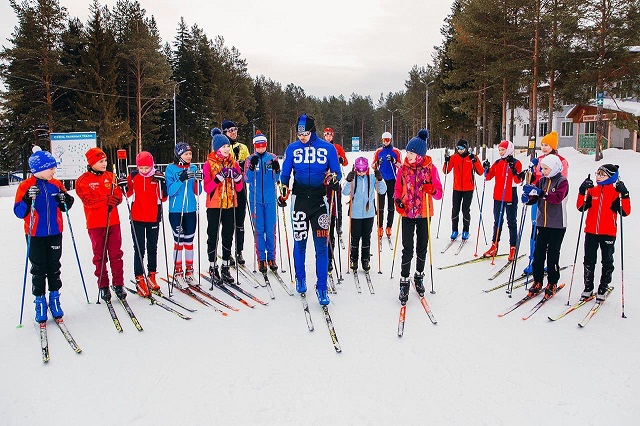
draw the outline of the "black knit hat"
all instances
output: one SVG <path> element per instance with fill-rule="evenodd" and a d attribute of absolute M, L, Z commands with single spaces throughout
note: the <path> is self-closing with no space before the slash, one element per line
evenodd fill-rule
<path fill-rule="evenodd" d="M 467 150 L 469 146 L 468 141 L 464 139 L 460 139 L 456 144 L 456 148 L 459 147 L 464 147 L 464 150 Z"/>
<path fill-rule="evenodd" d="M 619 167 L 618 165 L 608 164 L 604 164 L 598 168 L 598 171 L 602 171 L 603 172 L 609 177 L 613 176 L 614 174 L 618 172 Z"/>
<path fill-rule="evenodd" d="M 302 114 L 298 119 L 296 128 L 297 132 L 301 132 L 308 131 L 314 132 L 316 131 L 315 122 L 314 118 L 311 116 L 306 114 Z"/>

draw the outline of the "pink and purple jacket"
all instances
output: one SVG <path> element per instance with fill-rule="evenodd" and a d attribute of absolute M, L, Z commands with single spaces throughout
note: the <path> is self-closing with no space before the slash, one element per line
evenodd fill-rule
<path fill-rule="evenodd" d="M 406 158 L 401 166 L 398 170 L 394 191 L 394 199 L 400 199 L 406 208 L 397 210 L 402 217 L 413 218 L 427 218 L 426 193 L 429 201 L 429 210 L 428 214 L 430 218 L 434 215 L 433 200 L 440 200 L 443 194 L 442 187 L 437 168 L 433 165 L 431 156 L 422 157 L 418 156 L 413 164 L 410 164 Z"/>

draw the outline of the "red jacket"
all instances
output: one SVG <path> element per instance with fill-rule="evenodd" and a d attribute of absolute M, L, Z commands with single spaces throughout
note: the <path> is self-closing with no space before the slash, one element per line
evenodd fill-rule
<path fill-rule="evenodd" d="M 512 187 L 521 182 L 517 175 L 514 175 L 507 162 L 506 159 L 501 158 L 494 163 L 489 170 L 486 176 L 486 180 L 491 180 L 494 176 L 496 179 L 494 188 L 493 199 L 501 202 L 504 194 L 504 202 L 512 202 L 512 196 L 513 192 Z M 515 165 L 516 170 L 519 174 L 523 168 L 519 160 L 516 160 Z"/>
<path fill-rule="evenodd" d="M 128 176 L 127 197 L 134 196 L 131 207 L 131 220 L 138 222 L 157 223 L 161 220 L 160 211 L 162 205 L 161 203 L 167 200 L 166 184 L 162 185 L 152 176 L 144 177 L 136 169 Z"/>
<path fill-rule="evenodd" d="M 120 198 L 120 203 L 122 200 L 122 191 L 115 183 L 115 177 L 113 173 L 106 171 L 98 175 L 89 171 L 82 174 L 76 181 L 76 192 L 78 196 L 83 202 L 87 225 L 87 229 L 106 227 L 108 211 L 107 200 L 108 196 L 112 193 Z M 110 213 L 109 226 L 120 224 L 117 208 L 113 208 Z"/>
<path fill-rule="evenodd" d="M 444 174 L 448 174 L 453 170 L 454 181 L 453 186 L 453 190 L 458 191 L 472 191 L 475 187 L 475 182 L 473 172 L 475 171 L 477 175 L 482 175 L 483 169 L 480 161 L 476 156 L 476 161 L 474 162 L 470 159 L 468 154 L 463 156 L 456 152 L 450 159 L 449 162 L 443 165 L 442 170 Z"/>
<path fill-rule="evenodd" d="M 586 210 L 585 232 L 590 234 L 616 236 L 617 232 L 617 214 L 621 211 L 622 216 L 627 216 L 631 213 L 630 198 L 620 198 L 620 194 L 615 189 L 614 183 L 613 184 L 597 185 L 593 188 L 587 190 L 586 197 L 579 194 L 576 205 L 579 211 Z M 619 205 L 621 200 L 622 206 Z"/>
<path fill-rule="evenodd" d="M 344 151 L 343 147 L 335 143 L 333 143 L 333 144 L 336 149 L 338 156 L 341 165 L 344 166 L 348 165 L 348 160 Z"/>

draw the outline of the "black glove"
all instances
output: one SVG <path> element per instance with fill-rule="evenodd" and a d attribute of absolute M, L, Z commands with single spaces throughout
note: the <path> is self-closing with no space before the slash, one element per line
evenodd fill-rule
<path fill-rule="evenodd" d="M 72 206 L 74 202 L 74 197 L 73 197 L 69 194 L 65 192 L 60 192 L 54 195 L 54 197 L 58 204 L 59 209 L 64 212 L 68 211 Z"/>
<path fill-rule="evenodd" d="M 375 169 L 374 171 L 374 175 L 377 181 L 381 181 L 383 179 L 382 176 L 382 175 L 379 169 Z"/>
<path fill-rule="evenodd" d="M 277 205 L 280 207 L 286 207 L 287 205 L 287 203 L 285 199 L 281 197 L 278 197 L 277 200 Z"/>
<path fill-rule="evenodd" d="M 327 173 L 324 180 L 324 185 L 333 190 L 339 190 L 340 188 L 340 184 L 336 177 L 336 173 Z"/>
<path fill-rule="evenodd" d="M 344 158 L 339 156 L 339 163 L 340 165 L 344 165 L 345 164 L 345 160 Z"/>
<path fill-rule="evenodd" d="M 250 160 L 249 170 L 254 171 L 259 162 L 259 160 L 258 155 L 253 155 Z"/>
<path fill-rule="evenodd" d="M 515 164 L 516 159 L 512 156 L 514 155 L 508 155 L 505 159 L 510 167 L 513 167 Z"/>
<path fill-rule="evenodd" d="M 405 209 L 405 206 L 400 198 L 396 198 L 394 201 L 396 205 L 399 209 Z"/>
<path fill-rule="evenodd" d="M 585 195 L 586 195 L 587 190 L 594 187 L 594 183 L 588 176 L 582 183 L 579 188 L 579 194 L 584 196 Z"/>
<path fill-rule="evenodd" d="M 289 190 L 287 186 L 283 185 L 279 185 L 278 190 L 279 198 L 287 199 L 289 194 Z"/>
<path fill-rule="evenodd" d="M 478 161 L 478 158 L 473 153 L 469 153 L 469 157 L 472 162 L 474 163 Z"/>
<path fill-rule="evenodd" d="M 165 182 L 165 176 L 162 172 L 158 171 L 156 171 L 153 176 L 153 180 L 154 179 L 158 182 Z"/>
<path fill-rule="evenodd" d="M 121 189 L 124 192 L 122 193 L 126 193 L 127 192 L 127 188 L 128 182 L 126 178 L 121 178 L 117 180 L 117 184 Z"/>
<path fill-rule="evenodd" d="M 277 159 L 274 159 L 272 163 L 272 169 L 275 174 L 280 173 L 281 170 L 280 165 Z"/>
<path fill-rule="evenodd" d="M 387 161 L 393 164 L 395 163 L 395 160 L 393 156 L 389 154 L 388 153 L 386 157 L 386 161 Z"/>
<path fill-rule="evenodd" d="M 187 169 L 184 169 L 179 176 L 179 180 L 182 182 L 184 182 L 189 179 L 188 173 Z"/>
<path fill-rule="evenodd" d="M 347 182 L 352 182 L 354 180 L 355 176 L 355 174 L 353 170 L 347 174 L 346 179 Z"/>
<path fill-rule="evenodd" d="M 448 163 L 450 160 L 451 156 L 446 152 L 445 151 L 444 159 L 445 163 Z"/>
<path fill-rule="evenodd" d="M 189 170 L 188 170 L 187 174 L 187 178 L 190 179 L 195 179 L 196 173 L 195 171 Z"/>
<path fill-rule="evenodd" d="M 486 172 L 487 171 L 488 171 L 490 167 L 490 162 L 487 160 L 485 160 L 482 164 L 482 165 Z"/>
<path fill-rule="evenodd" d="M 204 176 L 202 170 L 196 170 L 194 173 L 194 179 L 197 180 L 203 180 Z"/>
<path fill-rule="evenodd" d="M 622 181 L 619 180 L 616 184 L 615 186 L 615 190 L 619 193 L 620 193 L 622 198 L 629 198 L 629 192 L 625 185 Z"/>
<path fill-rule="evenodd" d="M 379 159 L 378 157 L 377 163 L 379 164 L 383 164 L 381 163 L 385 160 L 381 157 Z"/>
<path fill-rule="evenodd" d="M 28 205 L 31 206 L 32 204 L 33 199 L 34 199 L 40 194 L 40 190 L 37 185 L 32 185 L 34 186 L 29 187 L 22 200 Z"/>

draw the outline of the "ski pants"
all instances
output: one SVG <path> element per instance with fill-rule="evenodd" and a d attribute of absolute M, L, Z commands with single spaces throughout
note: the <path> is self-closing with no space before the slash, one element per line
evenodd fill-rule
<path fill-rule="evenodd" d="M 192 266 L 194 257 L 193 242 L 196 231 L 198 218 L 196 212 L 185 212 L 187 213 L 169 212 L 169 220 L 172 230 L 174 241 L 174 268 L 178 271 L 182 271 L 183 259 L 182 252 L 184 252 L 184 256 L 187 267 Z"/>
<path fill-rule="evenodd" d="M 235 241 L 236 245 L 235 249 L 237 254 L 242 253 L 244 246 L 244 241 L 245 233 L 244 226 L 246 214 L 247 200 L 247 196 L 246 187 L 243 187 L 241 191 L 237 192 L 237 207 L 234 208 L 235 222 Z"/>
<path fill-rule="evenodd" d="M 251 205 L 252 217 L 254 222 L 256 238 L 256 248 L 258 256 L 258 260 L 276 260 L 276 243 L 275 238 L 277 223 L 276 206 L 276 202 L 266 203 L 257 203 L 256 201 L 255 205 Z"/>
<path fill-rule="evenodd" d="M 88 231 L 92 245 L 93 257 L 93 263 L 95 267 L 95 275 L 98 279 L 98 288 L 104 288 L 109 286 L 109 279 L 107 269 L 107 262 L 110 263 L 112 278 L 112 285 L 116 286 L 120 286 L 124 285 L 123 257 L 120 223 L 109 227 L 108 235 L 106 243 L 106 256 L 103 260 L 103 251 L 105 247 L 105 237 L 107 233 L 107 228 L 94 228 L 88 229 Z"/>
<path fill-rule="evenodd" d="M 207 208 L 207 250 L 209 262 L 217 263 L 217 253 L 218 237 L 221 227 L 222 247 L 222 260 L 231 260 L 231 248 L 233 241 L 234 229 L 233 225 L 235 210 L 237 209 L 231 208 L 224 209 L 218 208 Z"/>
<path fill-rule="evenodd" d="M 35 296 L 40 296 L 45 294 L 45 281 L 48 282 L 48 288 L 50 292 L 58 290 L 63 286 L 60 277 L 60 271 L 61 265 L 60 260 L 62 252 L 62 234 L 46 236 L 32 236 L 30 240 L 29 259 L 31 266 L 30 270 L 32 277 L 32 294 Z"/>
<path fill-rule="evenodd" d="M 134 273 L 136 277 L 144 274 L 144 270 L 142 261 L 145 255 L 145 248 L 147 255 L 147 272 L 157 272 L 157 250 L 159 231 L 159 224 L 156 222 L 146 222 L 132 221 L 132 233 L 134 249 Z"/>
<path fill-rule="evenodd" d="M 594 274 L 598 248 L 600 248 L 602 257 L 602 273 L 600 281 L 600 286 L 604 289 L 612 282 L 612 274 L 614 270 L 614 257 L 616 236 L 598 235 L 589 233 L 585 233 L 584 251 L 584 258 L 583 262 L 584 268 L 585 290 L 589 291 L 593 290 L 594 284 Z"/>
<path fill-rule="evenodd" d="M 471 218 L 470 213 L 470 208 L 473 197 L 473 191 L 461 191 L 453 190 L 453 201 L 451 218 L 452 222 L 452 231 L 458 231 L 459 216 L 461 209 L 463 216 L 463 232 L 469 232 Z"/>
<path fill-rule="evenodd" d="M 292 198 L 292 210 L 291 214 L 294 242 L 294 261 L 297 280 L 306 280 L 305 260 L 306 254 L 307 241 L 311 230 L 315 248 L 317 285 L 318 290 L 326 290 L 328 270 L 328 246 L 327 241 L 330 221 L 328 213 L 328 205 L 326 201 L 326 197 L 310 197 L 295 195 Z"/>
<path fill-rule="evenodd" d="M 387 216 L 386 227 L 393 228 L 393 223 L 395 208 L 393 197 L 396 179 L 385 180 L 387 190 L 385 194 L 378 194 L 378 226 L 382 228 L 384 221 L 385 200 L 387 200 Z"/>
<path fill-rule="evenodd" d="M 516 188 L 513 188 L 513 196 L 511 202 L 504 201 L 504 203 L 500 200 L 494 200 L 494 224 L 492 241 L 499 244 L 502 229 L 504 228 L 504 212 L 506 212 L 506 218 L 509 231 L 509 246 L 516 246 L 518 234 L 517 225 L 517 199 Z"/>
<path fill-rule="evenodd" d="M 350 252 L 351 260 L 358 262 L 358 249 L 360 245 L 360 241 L 362 241 L 361 254 L 361 260 L 370 260 L 371 246 L 371 236 L 374 218 L 352 219 L 351 234 L 351 247 Z"/>
<path fill-rule="evenodd" d="M 560 250 L 561 246 L 566 230 L 565 228 L 559 228 L 537 227 L 536 245 L 534 255 L 534 259 L 532 267 L 533 271 L 533 278 L 535 282 L 542 283 L 544 278 L 544 265 L 546 256 L 548 278 L 548 283 L 553 284 L 557 284 L 560 278 L 559 266 Z"/>
<path fill-rule="evenodd" d="M 401 277 L 409 277 L 414 248 L 414 234 L 416 239 L 416 272 L 423 272 L 425 264 L 429 238 L 428 222 L 427 218 L 413 218 L 402 217 L 402 243 L 403 247 L 401 261 Z"/>

